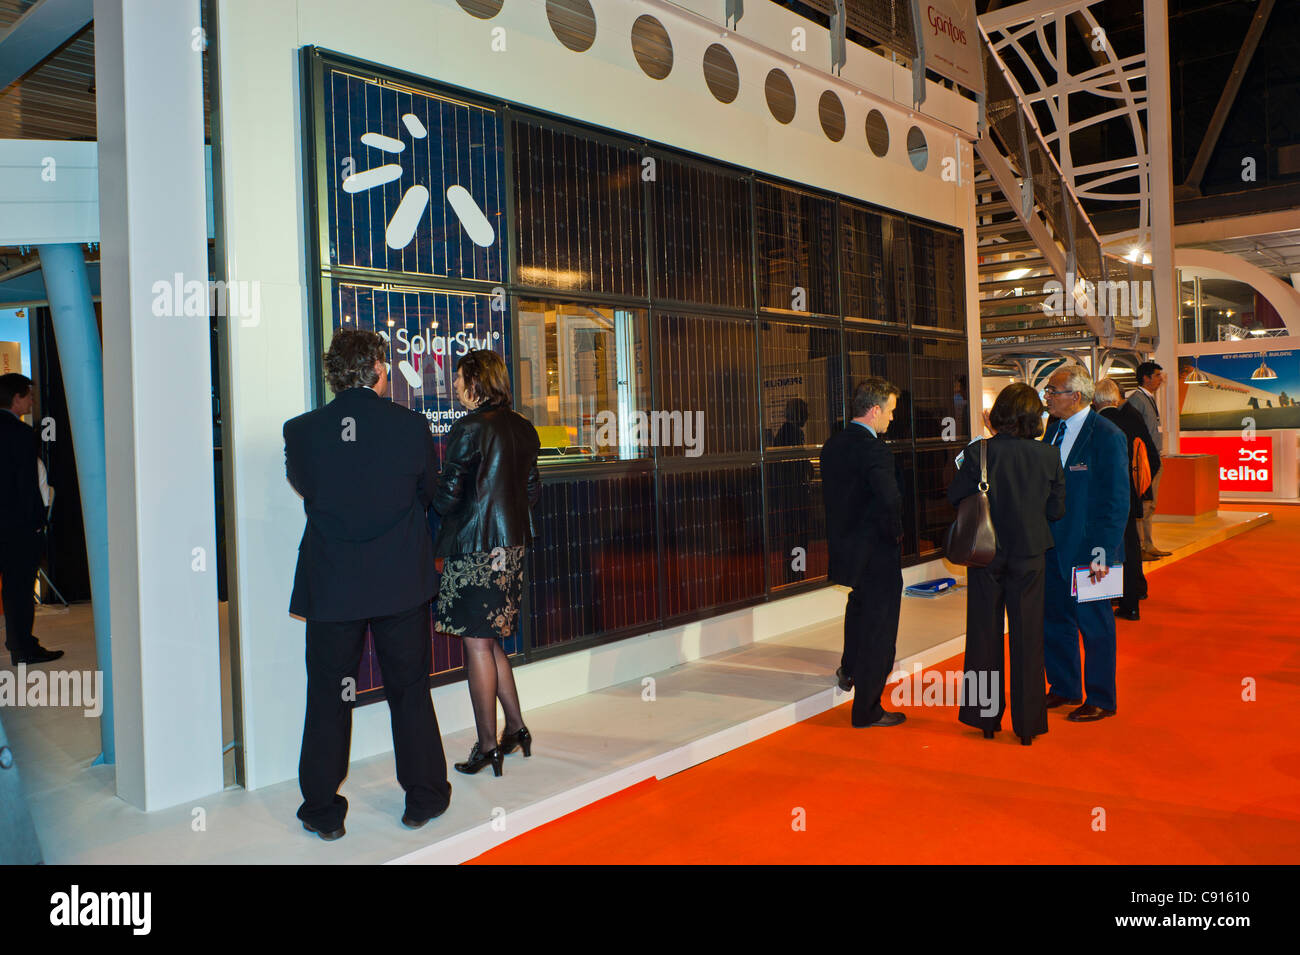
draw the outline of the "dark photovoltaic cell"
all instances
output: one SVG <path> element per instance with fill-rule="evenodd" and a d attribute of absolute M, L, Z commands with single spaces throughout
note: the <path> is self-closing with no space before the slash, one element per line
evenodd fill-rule
<path fill-rule="evenodd" d="M 916 502 L 918 518 L 918 555 L 924 557 L 942 549 L 947 531 L 955 517 L 955 511 L 946 498 L 947 487 L 956 475 L 955 458 L 966 443 L 951 443 L 940 448 L 916 450 Z"/>
<path fill-rule="evenodd" d="M 792 309 L 824 314 L 837 314 L 834 249 L 834 204 L 832 200 L 760 181 L 755 183 L 755 197 L 759 301 L 760 307 L 788 310 Z"/>
<path fill-rule="evenodd" d="M 753 323 L 705 317 L 657 314 L 651 318 L 659 411 L 689 413 L 702 412 L 704 441 L 699 447 L 702 455 L 758 451 L 757 370 L 755 366 L 755 332 Z M 686 447 L 670 445 L 659 450 L 662 455 L 684 456 Z"/>
<path fill-rule="evenodd" d="M 763 321 L 760 326 L 762 408 L 764 444 L 768 448 L 820 446 L 829 435 L 832 422 L 839 420 L 842 414 L 842 396 L 839 330 L 832 328 Z"/>
<path fill-rule="evenodd" d="M 844 317 L 905 323 L 906 315 L 893 307 L 889 293 L 893 284 L 886 281 L 884 253 L 887 220 L 884 216 L 848 203 L 840 202 L 840 256 Z"/>
<path fill-rule="evenodd" d="M 494 110 L 368 80 L 336 69 L 326 71 L 324 127 L 329 264 L 424 276 L 502 282 L 505 226 L 504 154 L 500 123 Z M 455 185 L 465 189 L 490 229 L 490 237 L 474 228 L 482 225 L 471 212 L 464 221 L 447 194 Z M 388 166 L 400 168 L 400 176 L 390 181 L 368 179 Z M 410 225 L 404 230 L 400 223 L 410 215 Z M 472 236 L 491 241 L 481 246 Z"/>
<path fill-rule="evenodd" d="M 958 451 L 969 439 L 969 384 L 967 364 L 967 345 L 964 339 L 915 336 L 912 341 L 913 358 L 912 372 L 914 434 L 917 440 L 954 438 Z"/>
<path fill-rule="evenodd" d="M 647 296 L 640 158 L 633 148 L 612 145 L 522 119 L 512 123 L 514 177 L 518 230 L 516 278 L 521 285 L 550 289 L 587 290 L 641 298 Z"/>
<path fill-rule="evenodd" d="M 721 606 L 757 596 L 764 591 L 762 506 L 759 468 L 757 464 L 705 472 L 662 474 L 664 534 L 666 617 Z"/>
<path fill-rule="evenodd" d="M 545 648 L 601 633 L 649 623 L 657 619 L 657 551 L 653 474 L 639 474 L 565 480 L 547 474 L 542 497 L 534 513 L 538 519 L 537 538 L 527 553 L 533 648 Z"/>
<path fill-rule="evenodd" d="M 770 582 L 773 588 L 825 578 L 828 571 L 827 534 L 818 456 L 766 462 L 767 508 Z"/>
<path fill-rule="evenodd" d="M 654 212 L 656 280 L 655 298 L 664 301 L 678 301 L 737 308 L 753 308 L 753 287 L 749 179 L 739 174 L 656 157 L 655 179 L 651 184 L 652 206 Z"/>
<path fill-rule="evenodd" d="M 888 218 L 885 223 L 886 229 L 886 241 L 890 248 L 889 259 L 892 276 L 892 310 L 898 322 L 902 324 L 910 324 L 913 320 L 913 298 L 911 291 L 912 273 L 908 223 L 904 220 Z"/>
<path fill-rule="evenodd" d="M 908 338 L 905 333 L 871 332 L 854 328 L 846 328 L 844 335 L 849 371 L 846 393 L 850 401 L 857 382 L 868 377 L 883 377 L 898 387 L 900 391 L 893 419 L 886 433 L 887 440 L 910 440 L 912 436 L 912 378 L 908 350 Z"/>
<path fill-rule="evenodd" d="M 911 223 L 910 229 L 912 264 L 913 313 L 912 324 L 919 326 L 936 327 L 957 332 L 965 332 L 963 248 L 960 235 Z"/>

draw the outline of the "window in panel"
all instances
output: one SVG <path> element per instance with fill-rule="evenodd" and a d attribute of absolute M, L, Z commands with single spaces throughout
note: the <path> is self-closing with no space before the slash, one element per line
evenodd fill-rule
<path fill-rule="evenodd" d="M 907 317 L 893 309 L 889 294 L 892 283 L 887 282 L 884 261 L 886 217 L 853 205 L 841 202 L 840 254 L 844 317 L 904 323 Z"/>
<path fill-rule="evenodd" d="M 848 369 L 846 392 L 849 401 L 858 382 L 868 377 L 882 377 L 898 387 L 900 391 L 892 421 L 885 435 L 888 440 L 910 440 L 912 436 L 912 383 L 908 337 L 903 333 L 885 332 L 871 332 L 847 327 L 844 333 L 845 347 Z"/>
<path fill-rule="evenodd" d="M 517 224 L 517 281 L 523 285 L 557 290 L 577 289 L 639 297 L 646 296 L 644 228 L 639 157 L 634 149 L 517 119 L 512 126 Z"/>
<path fill-rule="evenodd" d="M 948 502 L 947 489 L 956 474 L 955 457 L 964 445 L 955 443 L 950 447 L 917 450 L 915 454 L 916 464 L 916 500 L 918 519 L 918 556 L 923 557 L 943 549 L 947 531 L 955 517 L 955 510 Z"/>
<path fill-rule="evenodd" d="M 768 461 L 765 466 L 767 482 L 767 516 L 770 547 L 769 570 L 772 587 L 776 588 L 824 578 L 828 571 L 827 533 L 819 461 L 816 457 Z"/>
<path fill-rule="evenodd" d="M 658 156 L 651 191 L 655 226 L 656 300 L 689 302 L 741 309 L 752 308 L 752 261 L 750 207 L 750 181 L 742 175 Z"/>
<path fill-rule="evenodd" d="M 966 331 L 964 287 L 963 250 L 960 235 L 911 223 L 910 227 L 912 268 L 913 309 L 912 324 L 920 326 L 934 327 L 960 332 Z"/>
<path fill-rule="evenodd" d="M 969 441 L 969 387 L 966 340 L 916 336 L 912 344 L 913 352 L 912 373 L 914 430 L 916 439 L 951 439 L 958 450 Z"/>
<path fill-rule="evenodd" d="M 764 308 L 825 314 L 838 314 L 836 296 L 834 250 L 834 203 L 827 199 L 762 181 L 755 183 L 755 196 L 759 305 Z"/>
<path fill-rule="evenodd" d="M 527 298 L 517 301 L 518 410 L 534 424 L 540 436 L 542 460 L 601 459 L 628 459 L 649 455 L 653 437 L 650 432 L 647 322 L 645 310 L 589 305 Z"/>
<path fill-rule="evenodd" d="M 831 423 L 842 415 L 842 372 L 838 329 L 763 321 L 760 326 L 763 443 L 767 448 L 819 446 L 829 437 Z"/>
<path fill-rule="evenodd" d="M 662 455 L 696 457 L 705 454 L 757 452 L 760 420 L 758 404 L 758 377 L 755 359 L 755 330 L 753 322 L 694 316 L 658 314 L 654 315 L 654 364 L 658 390 L 656 413 L 670 416 L 669 423 L 682 422 L 682 441 L 671 440 L 660 444 Z"/>

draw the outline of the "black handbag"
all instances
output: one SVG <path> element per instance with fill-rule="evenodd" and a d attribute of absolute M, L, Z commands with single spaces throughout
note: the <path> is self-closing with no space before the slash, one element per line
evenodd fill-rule
<path fill-rule="evenodd" d="M 946 559 L 955 564 L 970 567 L 984 567 L 991 563 L 996 553 L 997 543 L 996 533 L 992 522 L 988 497 L 987 462 L 986 440 L 980 440 L 980 481 L 977 492 L 963 499 L 958 508 L 956 519 L 948 530 L 945 549 Z"/>

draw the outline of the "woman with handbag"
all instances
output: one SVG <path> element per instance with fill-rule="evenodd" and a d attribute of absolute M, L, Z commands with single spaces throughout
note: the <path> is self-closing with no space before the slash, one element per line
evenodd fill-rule
<path fill-rule="evenodd" d="M 948 490 L 949 501 L 957 508 L 969 497 L 986 492 L 988 516 L 997 541 L 986 566 L 970 565 L 968 578 L 964 697 L 959 712 L 960 722 L 981 729 L 987 739 L 1000 729 L 1006 698 L 1003 664 L 1003 612 L 1008 617 L 1010 637 L 1011 715 L 1013 730 L 1025 746 L 1047 729 L 1044 675 L 1044 572 L 1046 551 L 1054 545 L 1048 522 L 1060 519 L 1065 511 L 1065 482 L 1058 448 L 1040 442 L 1044 406 L 1034 388 L 1017 382 L 1001 390 L 988 416 L 994 437 L 974 442 L 964 450 L 958 472 Z"/>
<path fill-rule="evenodd" d="M 533 538 L 531 508 L 540 497 L 541 485 L 537 462 L 540 438 L 530 422 L 512 409 L 510 382 L 504 361 L 494 351 L 470 351 L 457 362 L 454 383 L 457 397 L 470 412 L 456 421 L 449 434 L 446 454 L 433 496 L 433 507 L 442 517 L 433 552 L 444 561 L 435 617 L 436 630 L 461 637 L 478 739 L 466 762 L 454 764 L 457 771 L 473 774 L 490 764 L 496 776 L 502 775 L 503 757 L 518 747 L 529 757 L 533 738 L 525 726 L 509 659 L 500 642 L 516 633 L 521 604 L 524 550 Z M 500 699 L 507 723 L 499 744 L 496 735 L 496 706 Z"/>

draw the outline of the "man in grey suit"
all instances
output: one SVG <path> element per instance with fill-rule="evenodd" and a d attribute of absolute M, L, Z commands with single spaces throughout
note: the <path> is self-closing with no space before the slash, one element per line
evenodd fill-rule
<path fill-rule="evenodd" d="M 1166 376 L 1160 365 L 1150 360 L 1139 364 L 1136 374 L 1139 386 L 1130 393 L 1125 403 L 1139 413 L 1157 450 L 1164 450 L 1157 393 Z M 1143 560 L 1154 560 L 1168 555 L 1172 552 L 1157 549 L 1152 536 L 1152 525 L 1162 471 L 1157 471 L 1153 474 L 1149 500 L 1144 499 L 1142 503 L 1142 516 L 1139 522 Z"/>

